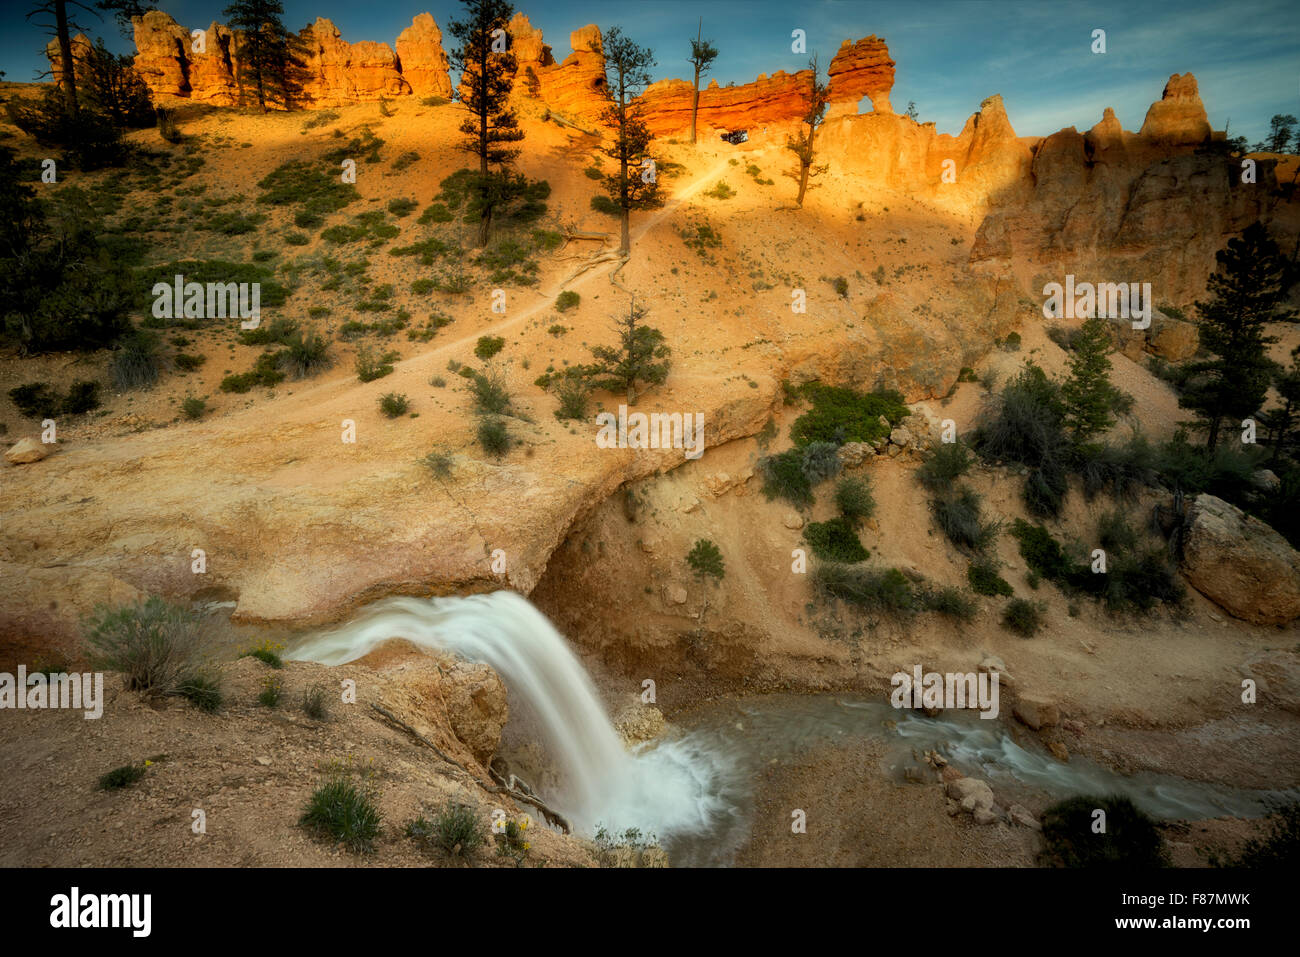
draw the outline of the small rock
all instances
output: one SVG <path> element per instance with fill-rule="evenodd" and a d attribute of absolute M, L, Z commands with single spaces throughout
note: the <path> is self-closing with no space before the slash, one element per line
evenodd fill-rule
<path fill-rule="evenodd" d="M 1014 706 L 1013 713 L 1022 723 L 1034 730 L 1055 726 L 1059 721 L 1059 712 L 1055 703 L 1041 696 L 1027 695 L 1022 695 Z"/>
<path fill-rule="evenodd" d="M 681 605 L 686 603 L 688 599 L 688 594 L 686 588 L 680 585 L 674 585 L 669 587 L 669 596 L 672 603 L 677 605 Z"/>
<path fill-rule="evenodd" d="M 257 763 L 262 766 L 269 766 L 273 763 L 270 757 L 260 756 L 255 759 Z"/>
<path fill-rule="evenodd" d="M 906 428 L 901 426 L 892 430 L 889 437 L 891 445 L 897 446 L 901 448 L 909 448 L 913 443 L 914 439 L 912 433 Z"/>
<path fill-rule="evenodd" d="M 50 447 L 30 437 L 23 437 L 5 453 L 5 459 L 12 464 L 24 464 L 37 462 L 48 456 Z"/>
<path fill-rule="evenodd" d="M 1067 719 L 1062 722 L 1062 727 L 1066 730 L 1077 735 L 1083 735 L 1086 726 L 1081 721 L 1074 719 Z"/>
<path fill-rule="evenodd" d="M 801 529 L 804 525 L 804 520 L 802 516 L 794 512 L 787 512 L 783 519 L 783 524 L 785 528 L 794 530 Z"/>
<path fill-rule="evenodd" d="M 972 813 L 972 817 L 975 824 L 980 825 L 990 825 L 1000 821 L 999 815 L 990 808 L 976 807 Z"/>
<path fill-rule="evenodd" d="M 1008 813 L 1011 820 L 1015 824 L 1035 830 L 1041 830 L 1041 825 L 1029 810 L 1021 805 L 1017 804 L 1012 804 L 1008 809 Z"/>
<path fill-rule="evenodd" d="M 977 808 L 992 809 L 994 802 L 994 794 L 987 783 L 977 778 L 964 777 L 959 779 L 948 782 L 946 786 L 946 792 L 947 796 L 957 801 L 966 810 L 972 811 Z"/>
<path fill-rule="evenodd" d="M 1068 763 L 1069 759 L 1069 754 L 1067 749 L 1061 742 L 1053 740 L 1047 743 L 1048 749 L 1053 756 L 1064 763 Z"/>

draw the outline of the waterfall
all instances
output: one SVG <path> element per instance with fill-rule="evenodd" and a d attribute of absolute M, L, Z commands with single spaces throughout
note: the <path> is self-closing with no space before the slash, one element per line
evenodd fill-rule
<path fill-rule="evenodd" d="M 729 811 L 720 778 L 728 770 L 719 755 L 706 753 L 691 739 L 679 739 L 628 752 L 618 736 L 585 669 L 549 620 L 523 597 L 507 590 L 489 594 L 427 599 L 400 597 L 377 601 L 347 625 L 307 638 L 289 657 L 336 666 L 357 659 L 385 641 L 400 637 L 422 648 L 454 652 L 471 661 L 488 663 L 499 673 L 515 704 L 521 703 L 536 720 L 541 743 L 560 773 L 562 792 L 546 799 L 569 817 L 575 828 L 590 835 L 601 825 L 614 835 L 634 827 L 660 838 L 703 836 L 716 817 Z"/>

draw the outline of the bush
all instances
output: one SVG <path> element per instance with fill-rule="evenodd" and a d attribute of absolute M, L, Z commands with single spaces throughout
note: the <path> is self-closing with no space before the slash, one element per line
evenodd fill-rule
<path fill-rule="evenodd" d="M 565 290 L 559 294 L 555 302 L 555 308 L 560 312 L 564 312 L 578 305 L 581 297 L 578 293 L 570 290 Z"/>
<path fill-rule="evenodd" d="M 585 419 L 591 390 L 586 381 L 579 377 L 567 376 L 561 378 L 555 388 L 555 393 L 559 401 L 559 406 L 555 413 L 556 417 L 561 420 L 569 419 L 578 420 Z"/>
<path fill-rule="evenodd" d="M 735 191 L 727 184 L 723 181 L 719 181 L 715 186 L 708 190 L 704 191 L 703 195 L 712 198 L 723 200 L 731 198 L 736 195 Z"/>
<path fill-rule="evenodd" d="M 1009 602 L 1004 611 L 1002 619 L 1002 625 L 1009 630 L 1026 638 L 1033 637 L 1041 628 L 1043 624 L 1043 611 L 1038 605 L 1025 599 L 1016 598 Z"/>
<path fill-rule="evenodd" d="M 812 409 L 799 417 L 791 427 L 791 437 L 796 446 L 803 447 L 815 441 L 832 442 L 838 445 L 848 442 L 869 442 L 889 434 L 890 428 L 879 421 L 882 416 L 892 424 L 909 415 L 900 393 L 892 391 L 880 391 L 867 394 L 860 394 L 850 389 L 810 383 L 798 389 L 799 393 L 812 402 Z"/>
<path fill-rule="evenodd" d="M 1143 435 L 1133 435 L 1120 445 L 1089 443 L 1078 448 L 1079 468 L 1085 494 L 1090 500 L 1103 491 L 1108 491 L 1117 498 L 1133 499 L 1142 488 L 1155 485 L 1158 478 L 1156 452 Z"/>
<path fill-rule="evenodd" d="M 1034 364 L 1028 362 L 1021 373 L 1005 387 L 996 413 L 978 429 L 975 440 L 976 449 L 985 460 L 1018 463 L 1029 467 L 1023 494 L 1027 506 L 1033 514 L 1047 516 L 1059 514 L 1068 485 L 1068 471 L 1071 464 L 1071 445 L 1063 426 L 1064 407 L 1060 395 L 1060 387 Z"/>
<path fill-rule="evenodd" d="M 443 479 L 450 477 L 454 461 L 452 456 L 446 452 L 434 450 L 427 455 L 421 461 L 433 474 L 436 478 Z"/>
<path fill-rule="evenodd" d="M 1011 535 L 1018 541 L 1020 554 L 1030 568 L 1049 581 L 1064 582 L 1071 578 L 1075 570 L 1072 562 L 1068 559 L 1060 545 L 1043 526 L 1031 524 L 1022 519 L 1018 519 L 1012 524 Z"/>
<path fill-rule="evenodd" d="M 980 595 L 1009 597 L 1015 593 L 1012 586 L 1002 578 L 996 565 L 993 561 L 986 559 L 980 559 L 970 564 L 967 575 L 969 585 L 974 592 Z"/>
<path fill-rule="evenodd" d="M 1048 808 L 1041 817 L 1043 846 L 1038 862 L 1043 866 L 1066 867 L 1115 868 L 1127 871 L 1167 866 L 1170 860 L 1156 823 L 1127 798 L 1117 794 L 1108 797 L 1083 795 L 1069 798 Z M 1105 832 L 1100 834 L 1093 831 L 1096 809 L 1105 812 Z"/>
<path fill-rule="evenodd" d="M 510 440 L 505 421 L 499 418 L 484 418 L 479 424 L 476 431 L 477 440 L 485 452 L 498 457 L 503 455 L 509 450 Z"/>
<path fill-rule="evenodd" d="M 432 823 L 421 816 L 407 826 L 407 835 L 420 841 L 432 843 L 452 855 L 467 856 L 485 844 L 487 840 L 486 829 L 474 810 L 468 806 L 449 802 L 437 812 Z"/>
<path fill-rule="evenodd" d="M 98 396 L 99 384 L 91 381 L 77 381 L 65 397 L 44 382 L 28 383 L 10 390 L 8 394 L 20 413 L 27 417 L 44 419 L 62 414 L 80 414 L 98 408 L 101 404 Z"/>
<path fill-rule="evenodd" d="M 409 403 L 406 395 L 389 392 L 378 399 L 381 412 L 390 419 L 406 414 L 409 408 Z"/>
<path fill-rule="evenodd" d="M 141 780 L 147 774 L 144 765 L 126 765 L 114 769 L 99 777 L 98 788 L 105 791 L 123 789 Z"/>
<path fill-rule="evenodd" d="M 188 700 L 201 711 L 213 714 L 219 710 L 223 702 L 219 679 L 215 674 L 204 670 L 194 670 L 182 676 L 174 692 L 175 694 Z"/>
<path fill-rule="evenodd" d="M 981 521 L 981 497 L 969 488 L 963 486 L 954 494 L 931 501 L 930 506 L 937 525 L 955 546 L 975 552 L 983 551 L 995 540 L 1000 526 L 996 521 Z"/>
<path fill-rule="evenodd" d="M 620 206 L 607 196 L 603 195 L 596 195 L 591 198 L 590 205 L 591 209 L 609 216 L 620 217 L 622 211 Z"/>
<path fill-rule="evenodd" d="M 263 679 L 262 688 L 258 698 L 259 704 L 265 707 L 272 708 L 278 707 L 283 691 L 283 683 L 277 676 L 269 675 Z"/>
<path fill-rule="evenodd" d="M 283 646 L 265 641 L 260 644 L 242 653 L 239 658 L 252 657 L 275 669 L 282 669 L 284 664 L 279 652 Z"/>
<path fill-rule="evenodd" d="M 282 381 L 285 376 L 279 369 L 281 354 L 266 352 L 259 356 L 253 367 L 249 372 L 227 376 L 222 381 L 219 388 L 223 391 L 241 394 L 249 392 L 254 386 L 260 385 L 272 387 Z"/>
<path fill-rule="evenodd" d="M 470 371 L 469 380 L 469 387 L 474 404 L 475 412 L 481 415 L 497 415 L 505 413 L 510 406 L 511 397 L 504 379 L 500 373 L 494 370 L 484 373 Z"/>
<path fill-rule="evenodd" d="M 304 334 L 300 332 L 293 335 L 287 343 L 287 348 L 277 355 L 277 367 L 285 370 L 296 379 L 307 378 L 332 365 L 328 352 L 328 343 L 324 338 L 315 333 Z"/>
<path fill-rule="evenodd" d="M 6 103 L 6 111 L 11 122 L 43 146 L 55 146 L 64 149 L 63 162 L 82 170 L 94 170 L 122 164 L 128 156 L 128 150 L 122 139 L 120 130 L 107 113 L 101 112 L 88 103 L 81 103 L 76 113 L 69 112 L 61 90 L 52 84 L 45 89 L 41 100 L 32 106 L 17 100 Z"/>
<path fill-rule="evenodd" d="M 921 484 L 929 491 L 936 492 L 951 488 L 954 482 L 968 472 L 973 462 L 973 458 L 968 448 L 962 443 L 941 443 L 918 469 L 916 475 Z"/>
<path fill-rule="evenodd" d="M 720 582 L 725 576 L 724 562 L 720 550 L 712 541 L 701 539 L 696 541 L 687 557 L 687 563 L 692 569 L 696 577 L 702 580 L 706 576 L 710 576 Z"/>
<path fill-rule="evenodd" d="M 495 337 L 485 336 L 478 339 L 473 353 L 479 358 L 486 361 L 499 353 L 505 345 L 505 341 L 503 337 Z"/>
<path fill-rule="evenodd" d="M 874 514 L 876 503 L 872 494 L 870 482 L 866 478 L 846 477 L 839 482 L 836 489 L 835 502 L 840 514 L 853 525 L 870 518 Z"/>
<path fill-rule="evenodd" d="M 137 330 L 131 335 L 124 337 L 109 363 L 109 372 L 115 388 L 121 391 L 144 388 L 153 385 L 160 375 L 161 361 L 158 335 L 150 330 Z"/>
<path fill-rule="evenodd" d="M 389 201 L 387 208 L 389 212 L 396 217 L 401 218 L 406 216 L 413 212 L 417 205 L 417 202 L 408 198 L 400 198 Z"/>
<path fill-rule="evenodd" d="M 975 600 L 964 593 L 959 588 L 948 586 L 935 589 L 926 589 L 921 596 L 921 603 L 924 608 L 966 622 L 973 620 L 978 610 L 978 606 Z"/>
<path fill-rule="evenodd" d="M 804 448 L 801 464 L 801 468 L 810 485 L 814 486 L 835 476 L 841 471 L 841 465 L 837 445 L 830 442 L 814 441 Z"/>
<path fill-rule="evenodd" d="M 363 346 L 358 349 L 355 361 L 355 370 L 361 382 L 369 382 L 386 376 L 392 373 L 394 368 L 392 363 L 399 355 L 394 352 L 389 352 L 378 355 L 368 346 Z"/>
<path fill-rule="evenodd" d="M 910 582 L 899 569 L 873 569 L 855 565 L 828 563 L 816 566 L 812 575 L 814 589 L 824 597 L 841 599 L 868 611 L 904 615 L 917 610 L 918 600 Z"/>
<path fill-rule="evenodd" d="M 1132 550 L 1137 544 L 1137 534 L 1122 511 L 1117 509 L 1102 515 L 1097 524 L 1096 533 L 1098 544 L 1108 553 Z"/>
<path fill-rule="evenodd" d="M 758 466 L 763 482 L 763 492 L 767 499 L 781 498 L 797 506 L 810 506 L 814 500 L 811 484 L 802 467 L 802 453 L 797 447 L 775 455 L 765 456 L 759 459 Z"/>
<path fill-rule="evenodd" d="M 847 298 L 848 294 L 848 282 L 843 276 L 829 280 L 836 294 L 842 298 Z"/>
<path fill-rule="evenodd" d="M 852 524 L 844 516 L 820 523 L 809 523 L 804 529 L 803 536 L 817 557 L 827 561 L 850 563 L 862 562 L 869 557 L 869 552 L 862 545 Z"/>
<path fill-rule="evenodd" d="M 1130 610 L 1149 611 L 1161 602 L 1178 606 L 1185 597 L 1185 591 L 1177 572 L 1171 567 L 1164 549 L 1153 549 L 1136 556 L 1128 555 L 1108 556 L 1107 574 L 1092 575 L 1089 584 L 1096 582 L 1089 590 L 1096 591 L 1096 585 L 1101 585 L 1101 596 L 1109 611 L 1117 613 Z"/>
<path fill-rule="evenodd" d="M 373 850 L 373 843 L 380 831 L 381 818 L 371 794 L 341 774 L 336 774 L 317 787 L 298 823 L 318 836 L 331 838 L 354 852 L 368 852 Z"/>
<path fill-rule="evenodd" d="M 182 401 L 181 410 L 186 419 L 197 420 L 206 412 L 206 401 L 204 398 L 189 396 Z"/>
<path fill-rule="evenodd" d="M 66 414 L 81 414 L 99 408 L 101 404 L 99 396 L 99 383 L 92 381 L 77 381 L 72 386 L 61 404 L 61 411 Z"/>
<path fill-rule="evenodd" d="M 156 596 L 140 603 L 112 608 L 100 605 L 84 625 L 84 637 L 93 666 L 97 669 L 122 672 L 128 689 L 153 694 L 165 694 L 175 692 L 187 673 L 192 670 L 203 645 L 203 630 L 199 618 L 187 609 L 168 603 Z"/>
<path fill-rule="evenodd" d="M 323 721 L 328 718 L 329 689 L 322 683 L 315 682 L 304 691 L 302 702 L 302 710 L 310 718 L 314 720 Z"/>

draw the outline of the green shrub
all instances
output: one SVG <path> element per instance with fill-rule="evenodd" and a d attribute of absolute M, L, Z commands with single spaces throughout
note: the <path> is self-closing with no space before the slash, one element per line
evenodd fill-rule
<path fill-rule="evenodd" d="M 591 390 L 589 385 L 584 379 L 574 376 L 560 377 L 554 393 L 560 402 L 555 414 L 558 420 L 581 420 L 586 418 L 587 408 Z"/>
<path fill-rule="evenodd" d="M 719 181 L 715 186 L 708 190 L 704 191 L 703 195 L 712 198 L 723 200 L 731 198 L 737 194 L 728 184 L 723 181 Z"/>
<path fill-rule="evenodd" d="M 1004 388 L 996 411 L 976 432 L 975 445 L 980 455 L 990 461 L 1020 463 L 1029 468 L 1023 493 L 1026 505 L 1033 514 L 1047 516 L 1059 514 L 1068 485 L 1068 476 L 1072 461 L 1072 447 L 1063 425 L 1064 407 L 1060 394 L 1060 386 L 1048 378 L 1045 372 L 1031 362 Z"/>
<path fill-rule="evenodd" d="M 763 492 L 767 499 L 781 498 L 797 506 L 810 506 L 814 500 L 811 484 L 802 467 L 802 451 L 796 447 L 775 455 L 765 456 L 759 459 L 758 467 L 763 483 Z"/>
<path fill-rule="evenodd" d="M 837 484 L 835 502 L 841 516 L 854 525 L 872 517 L 876 507 L 869 480 L 864 477 L 846 477 Z"/>
<path fill-rule="evenodd" d="M 57 415 L 62 405 L 62 396 L 45 382 L 33 382 L 9 390 L 8 395 L 19 411 L 25 417 L 42 419 Z"/>
<path fill-rule="evenodd" d="M 850 563 L 861 562 L 869 557 L 869 552 L 862 545 L 852 524 L 844 516 L 824 522 L 807 524 L 804 529 L 803 536 L 817 557 L 827 561 Z"/>
<path fill-rule="evenodd" d="M 606 195 L 600 194 L 592 197 L 590 204 L 592 210 L 611 216 L 617 217 L 621 216 L 621 207 Z"/>
<path fill-rule="evenodd" d="M 304 692 L 302 700 L 302 710 L 310 718 L 314 720 L 323 721 L 328 718 L 329 689 L 322 683 L 316 682 L 309 686 Z"/>
<path fill-rule="evenodd" d="M 432 473 L 436 478 L 443 479 L 450 477 L 454 461 L 451 455 L 443 451 L 435 450 L 427 455 L 421 461 Z"/>
<path fill-rule="evenodd" d="M 829 280 L 836 294 L 842 298 L 847 298 L 848 294 L 848 282 L 843 276 Z"/>
<path fill-rule="evenodd" d="M 455 856 L 468 856 L 487 842 L 487 830 L 474 810 L 466 805 L 449 802 L 436 813 L 431 823 L 422 816 L 408 824 L 407 836 L 423 842 L 430 843 Z"/>
<path fill-rule="evenodd" d="M 202 651 L 204 636 L 200 618 L 188 609 L 152 597 L 143 602 L 115 607 L 98 606 L 84 625 L 84 638 L 92 664 L 97 669 L 123 673 L 127 689 L 154 694 L 166 694 L 175 691 Z"/>
<path fill-rule="evenodd" d="M 408 198 L 397 198 L 389 202 L 387 206 L 388 211 L 396 217 L 401 218 L 411 214 L 418 205 L 416 201 Z"/>
<path fill-rule="evenodd" d="M 830 442 L 815 441 L 804 447 L 801 467 L 810 484 L 814 486 L 835 476 L 841 471 L 841 465 L 837 445 Z"/>
<path fill-rule="evenodd" d="M 123 789 L 141 780 L 147 774 L 144 765 L 122 765 L 110 771 L 100 777 L 98 783 L 99 789 L 107 791 Z"/>
<path fill-rule="evenodd" d="M 1009 630 L 1023 637 L 1033 637 L 1041 628 L 1043 624 L 1043 612 L 1039 605 L 1024 599 L 1015 598 L 1007 604 L 1002 617 L 1002 625 Z"/>
<path fill-rule="evenodd" d="M 889 434 L 891 428 L 878 421 L 882 416 L 891 423 L 898 421 L 907 416 L 908 410 L 898 392 L 882 391 L 862 395 L 849 389 L 808 383 L 798 391 L 812 402 L 812 409 L 800 416 L 791 427 L 791 438 L 800 448 L 815 441 L 830 442 L 840 445 L 846 442 L 869 442 Z"/>
<path fill-rule="evenodd" d="M 485 418 L 480 421 L 476 431 L 477 440 L 484 451 L 491 455 L 499 457 L 505 454 L 509 450 L 510 440 L 505 421 L 499 418 Z"/>
<path fill-rule="evenodd" d="M 161 358 L 159 350 L 159 336 L 150 330 L 137 330 L 124 338 L 110 360 L 109 371 L 115 388 L 121 391 L 144 388 L 153 385 L 159 377 L 161 366 Z"/>
<path fill-rule="evenodd" d="M 1038 856 L 1042 866 L 1122 869 L 1127 872 L 1169 866 L 1169 855 L 1155 822 L 1125 797 L 1118 795 L 1109 796 L 1083 795 L 1064 800 L 1046 809 L 1041 818 L 1043 847 Z M 1097 809 L 1105 813 L 1105 829 L 1103 833 L 1094 832 Z"/>
<path fill-rule="evenodd" d="M 1098 521 L 1096 533 L 1098 543 L 1107 553 L 1132 550 L 1137 544 L 1137 532 L 1129 523 L 1124 513 L 1119 509 L 1104 513 Z"/>
<path fill-rule="evenodd" d="M 330 366 L 332 362 L 328 354 L 328 342 L 316 333 L 303 334 L 298 332 L 287 342 L 287 348 L 276 357 L 279 368 L 285 370 L 296 379 L 307 378 Z"/>
<path fill-rule="evenodd" d="M 215 673 L 200 669 L 191 671 L 183 675 L 173 693 L 186 699 L 201 711 L 208 713 L 216 713 L 224 703 L 219 679 Z"/>
<path fill-rule="evenodd" d="M 277 676 L 269 675 L 264 677 L 262 684 L 262 689 L 258 697 L 259 704 L 265 707 L 272 708 L 278 707 L 283 691 L 283 683 Z"/>
<path fill-rule="evenodd" d="M 918 598 L 911 583 L 903 573 L 896 568 L 878 569 L 835 563 L 817 564 L 812 573 L 813 586 L 816 592 L 824 597 L 843 600 L 868 611 L 901 615 L 910 614 L 918 609 Z"/>
<path fill-rule="evenodd" d="M 206 411 L 206 400 L 200 397 L 188 396 L 183 401 L 181 407 L 182 412 L 186 419 L 195 420 L 200 419 Z"/>
<path fill-rule="evenodd" d="M 389 392 L 383 395 L 379 400 L 379 405 L 382 413 L 390 419 L 406 414 L 409 409 L 409 403 L 406 395 Z"/>
<path fill-rule="evenodd" d="M 380 831 L 381 818 L 372 794 L 341 774 L 335 774 L 315 789 L 298 823 L 320 837 L 327 837 L 355 852 L 370 852 Z"/>
<path fill-rule="evenodd" d="M 697 578 L 702 580 L 707 576 L 713 577 L 716 581 L 721 581 L 725 575 L 724 562 L 719 548 L 712 541 L 701 539 L 696 541 L 687 557 L 687 562 Z"/>
<path fill-rule="evenodd" d="M 101 404 L 99 396 L 99 383 L 91 381 L 77 381 L 70 388 L 68 393 L 61 403 L 62 411 L 66 414 L 81 414 L 99 408 Z"/>
<path fill-rule="evenodd" d="M 559 312 L 563 312 L 578 305 L 581 298 L 578 293 L 570 290 L 565 290 L 560 293 L 555 302 L 555 307 Z"/>
<path fill-rule="evenodd" d="M 1012 524 L 1011 535 L 1018 541 L 1020 554 L 1030 568 L 1049 581 L 1058 582 L 1069 581 L 1075 570 L 1074 565 L 1065 554 L 1060 545 L 1043 526 L 1031 524 L 1022 519 L 1018 519 Z"/>
<path fill-rule="evenodd" d="M 931 501 L 930 506 L 936 523 L 950 541 L 958 547 L 974 552 L 981 552 L 995 541 L 1000 525 L 994 521 L 984 522 L 981 517 L 981 497 L 968 487 L 962 486 L 951 494 Z"/>
<path fill-rule="evenodd" d="M 921 484 L 932 493 L 950 489 L 957 479 L 966 475 L 974 461 L 969 450 L 962 442 L 940 444 L 918 469 L 916 475 Z"/>
<path fill-rule="evenodd" d="M 497 415 L 505 413 L 510 407 L 511 397 L 503 376 L 493 369 L 486 373 L 479 373 L 468 369 L 469 385 L 475 412 L 481 415 Z"/>
<path fill-rule="evenodd" d="M 363 346 L 358 349 L 355 361 L 355 370 L 360 382 L 369 382 L 386 376 L 392 373 L 394 369 L 392 362 L 398 358 L 398 353 L 388 352 L 377 355 L 369 346 Z"/>
<path fill-rule="evenodd" d="M 978 610 L 978 605 L 976 601 L 956 587 L 947 586 L 935 589 L 928 588 L 923 591 L 920 597 L 922 607 L 926 610 L 933 611 L 966 622 L 973 620 Z"/>
<path fill-rule="evenodd" d="M 1008 597 L 1014 594 L 1012 586 L 1001 577 L 997 565 L 990 559 L 978 559 L 970 564 L 967 575 L 969 584 L 972 590 L 978 594 L 990 596 L 999 596 Z"/>
<path fill-rule="evenodd" d="M 241 342 L 246 345 L 286 345 L 299 330 L 299 324 L 294 320 L 282 318 L 276 318 L 268 323 L 260 324 L 255 328 L 246 330 L 241 329 L 238 335 Z"/>
<path fill-rule="evenodd" d="M 483 336 L 478 339 L 473 353 L 479 358 L 486 361 L 496 355 L 503 349 L 505 342 L 504 337 L 499 337 Z"/>
<path fill-rule="evenodd" d="M 432 279 L 423 278 L 411 281 L 411 288 L 413 292 L 419 295 L 426 295 L 433 291 L 435 283 Z"/>
<path fill-rule="evenodd" d="M 1107 573 L 1089 576 L 1088 585 L 1095 583 L 1101 586 L 1101 596 L 1109 611 L 1116 613 L 1132 610 L 1149 611 L 1162 602 L 1172 605 L 1179 605 L 1185 599 L 1185 590 L 1177 572 L 1170 564 L 1165 549 L 1151 549 L 1139 555 L 1123 554 L 1115 556 L 1108 555 Z M 1088 590 L 1096 592 L 1096 584 Z"/>

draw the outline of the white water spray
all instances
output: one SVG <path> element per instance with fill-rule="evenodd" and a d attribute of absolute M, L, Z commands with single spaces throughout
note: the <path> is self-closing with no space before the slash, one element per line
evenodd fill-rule
<path fill-rule="evenodd" d="M 453 651 L 470 660 L 488 663 L 499 673 L 510 693 L 536 716 L 543 745 L 560 769 L 563 792 L 547 798 L 568 816 L 576 829 L 591 834 L 600 825 L 615 835 L 633 827 L 661 838 L 698 836 L 710 831 L 714 818 L 729 811 L 719 779 L 730 771 L 717 754 L 706 754 L 685 738 L 629 753 L 617 735 L 584 668 L 548 619 L 524 598 L 506 590 L 484 595 L 423 599 L 407 597 L 385 599 L 369 607 L 358 619 L 337 629 L 311 637 L 293 651 L 292 658 L 336 665 L 358 659 L 386 640 L 401 638 L 423 648 Z"/>

